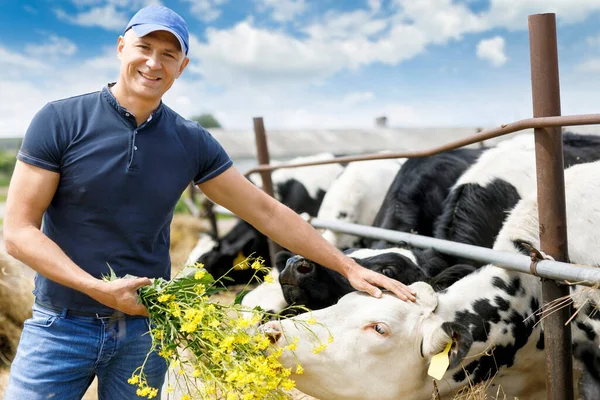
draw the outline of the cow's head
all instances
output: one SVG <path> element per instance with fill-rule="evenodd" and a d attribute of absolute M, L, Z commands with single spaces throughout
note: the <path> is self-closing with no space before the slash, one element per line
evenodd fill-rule
<path fill-rule="evenodd" d="M 338 299 L 354 290 L 345 277 L 340 274 L 303 257 L 287 253 L 289 258 L 278 258 L 279 267 L 282 271 L 279 278 L 285 300 L 290 304 L 303 305 L 312 310 L 320 309 L 336 303 Z M 344 252 L 364 267 L 383 274 L 391 278 L 407 284 L 422 280 L 427 278 L 417 264 L 415 258 L 409 250 L 396 248 L 378 250 L 368 249 L 351 249 Z"/>
<path fill-rule="evenodd" d="M 212 248 L 202 254 L 198 255 L 197 262 L 203 263 L 205 268 L 216 279 L 226 274 L 234 281 L 223 281 L 227 284 L 246 284 L 251 280 L 254 270 L 250 269 L 243 270 L 239 269 L 231 270 L 238 264 L 249 256 L 256 257 L 261 257 L 265 260 L 265 265 L 270 265 L 270 259 L 267 238 L 249 224 L 243 221 L 239 221 L 232 230 L 219 241 L 219 243 L 213 242 Z"/>
<path fill-rule="evenodd" d="M 241 303 L 245 308 L 252 309 L 258 307 L 269 314 L 278 314 L 285 309 L 288 305 L 283 295 L 281 287 L 278 280 L 280 274 L 279 265 L 284 265 L 289 253 L 284 251 L 277 254 L 276 263 L 276 267 L 271 269 L 270 275 L 271 275 L 273 282 L 264 282 L 242 296 Z M 245 316 L 250 319 L 252 312 L 246 312 Z"/>
<path fill-rule="evenodd" d="M 286 347 L 298 338 L 296 351 L 285 349 L 281 358 L 282 363 L 292 370 L 298 389 L 312 396 L 320 398 L 345 400 L 375 398 L 382 400 L 403 399 L 419 399 L 431 397 L 432 379 L 427 373 L 432 357 L 442 352 L 450 344 L 448 355 L 450 368 L 458 365 L 470 348 L 472 339 L 466 328 L 455 323 L 445 322 L 434 313 L 437 306 L 437 295 L 429 285 L 419 282 L 410 286 L 417 292 L 417 302 L 405 302 L 390 294 L 385 294 L 379 299 L 360 292 L 353 292 L 343 297 L 336 305 L 285 320 L 266 323 L 259 328 L 268 335 L 276 347 Z M 314 352 L 320 343 L 328 345 L 322 352 Z M 304 369 L 302 374 L 297 374 L 297 363 Z M 316 324 L 306 323 L 312 318 L 316 319 Z M 330 336 L 334 339 L 328 344 Z"/>

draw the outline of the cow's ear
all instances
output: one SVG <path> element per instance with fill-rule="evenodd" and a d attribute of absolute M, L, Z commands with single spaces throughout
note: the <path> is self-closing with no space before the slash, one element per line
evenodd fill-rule
<path fill-rule="evenodd" d="M 449 368 L 453 368 L 459 365 L 469 351 L 473 343 L 472 335 L 466 327 L 460 324 L 453 322 L 444 322 L 441 327 L 448 336 L 453 341 L 449 353 L 449 361 L 450 363 Z"/>
<path fill-rule="evenodd" d="M 253 253 L 257 249 L 250 248 L 246 248 L 247 245 L 253 241 L 255 237 L 259 234 L 254 228 L 250 227 L 249 229 L 245 229 L 241 235 L 231 242 L 223 242 L 221 247 L 221 251 L 224 255 L 231 256 L 236 256 L 241 251 L 247 254 Z"/>
<path fill-rule="evenodd" d="M 437 294 L 430 285 L 424 282 L 416 282 L 408 286 L 416 292 L 416 303 L 420 306 L 425 308 L 429 312 L 433 312 L 437 308 L 438 302 Z"/>
<path fill-rule="evenodd" d="M 284 250 L 277 253 L 275 259 L 275 265 L 278 271 L 281 272 L 285 268 L 287 260 L 295 254 L 292 253 Z"/>

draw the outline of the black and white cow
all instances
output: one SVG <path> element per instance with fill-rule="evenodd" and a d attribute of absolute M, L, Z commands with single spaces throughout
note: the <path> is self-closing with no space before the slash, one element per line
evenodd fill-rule
<path fill-rule="evenodd" d="M 283 292 L 283 298 L 287 304 L 302 305 L 312 310 L 324 308 L 334 304 L 343 296 L 355 290 L 344 276 L 332 270 L 305 258 L 288 252 L 279 252 L 277 259 L 277 266 L 279 282 Z M 435 253 L 423 252 L 415 252 L 402 248 L 388 248 L 384 249 L 349 249 L 343 252 L 362 266 L 404 283 L 410 283 L 420 281 L 427 281 L 438 290 L 444 289 L 459 279 L 475 270 L 474 266 L 459 264 L 446 268 L 438 268 L 441 272 L 435 276 L 429 276 L 426 271 L 418 267 L 424 262 L 419 257 L 425 258 L 429 264 L 434 263 L 434 257 L 438 257 L 440 263 L 446 266 L 446 262 Z"/>
<path fill-rule="evenodd" d="M 227 235 L 216 241 L 206 234 L 202 235 L 187 260 L 185 264 L 203 263 L 207 271 L 217 278 L 226 275 L 234 280 L 225 283 L 231 284 L 238 283 L 248 283 L 252 276 L 254 270 L 235 270 L 228 273 L 238 262 L 251 255 L 255 257 L 262 257 L 265 261 L 265 265 L 271 265 L 267 239 L 263 234 L 241 219 Z M 276 198 L 298 213 L 307 213 L 315 217 L 328 188 L 344 169 L 342 165 L 336 163 L 307 167 L 275 170 L 272 174 L 272 178 Z M 334 158 L 334 154 L 326 153 L 293 159 L 289 163 L 320 161 Z M 252 177 L 253 182 L 261 184 L 260 178 Z"/>
<path fill-rule="evenodd" d="M 451 188 L 468 167 L 472 165 L 482 153 L 482 149 L 458 149 L 431 156 L 418 158 L 411 158 L 404 163 L 389 189 L 372 225 L 380 228 L 405 232 L 411 232 L 427 236 L 432 236 L 434 223 L 442 212 L 442 205 Z M 382 242 L 375 244 L 373 240 L 364 240 L 365 247 L 386 247 Z"/>
<path fill-rule="evenodd" d="M 325 195 L 317 215 L 318 219 L 335 220 L 364 225 L 371 225 L 381 207 L 387 192 L 406 159 L 389 159 L 366 161 L 350 163 L 333 183 Z M 357 247 L 362 240 L 358 237 L 325 229 L 322 234 L 324 238 L 338 248 L 343 249 Z"/>
<path fill-rule="evenodd" d="M 532 275 L 506 270 L 490 264 L 461 279 L 444 291 L 436 293 L 430 285 L 420 282 L 411 285 L 417 293 L 417 302 L 404 302 L 389 293 L 378 299 L 356 291 L 345 296 L 334 306 L 286 320 L 269 322 L 261 327 L 277 346 L 284 346 L 295 337 L 299 337 L 294 355 L 286 348 L 280 360 L 295 373 L 297 363 L 302 366 L 304 374 L 292 374 L 299 390 L 321 399 L 351 400 L 376 398 L 381 400 L 404 399 L 430 399 L 432 395 L 432 378 L 427 375 L 432 359 L 448 360 L 449 366 L 437 386 L 442 399 L 449 399 L 460 389 L 483 382 L 488 393 L 493 399 L 498 393 L 529 400 L 546 399 L 543 325 L 540 321 L 541 280 Z M 596 267 L 600 266 L 600 208 L 596 205 L 600 194 L 600 162 L 576 165 L 565 172 L 568 237 L 568 252 L 571 262 Z M 494 250 L 516 253 L 522 252 L 524 242 L 539 249 L 537 195 L 533 189 L 512 211 L 494 243 Z M 600 300 L 600 290 L 573 286 L 572 293 L 576 314 L 571 324 L 575 354 L 586 353 L 585 348 L 590 347 L 593 358 L 600 344 L 600 321 L 596 313 Z M 316 346 L 328 343 L 331 335 L 334 341 L 321 351 L 313 351 Z M 593 393 L 597 388 L 584 387 L 581 394 Z M 319 323 L 309 325 L 310 332 L 305 327 L 310 318 Z M 598 362 L 592 358 L 587 365 Z M 591 383 L 589 379 L 580 385 Z"/>
<path fill-rule="evenodd" d="M 330 220 L 338 219 L 347 222 L 367 225 L 371 224 L 394 177 L 398 172 L 405 159 L 387 159 L 350 163 L 331 185 L 324 197 L 317 216 L 319 218 Z M 242 305 L 250 308 L 259 307 L 272 313 L 278 313 L 290 304 L 285 299 L 279 281 L 279 273 L 285 266 L 285 260 L 280 257 L 291 253 L 285 252 L 280 252 L 276 261 L 276 268 L 272 269 L 270 273 L 274 283 L 263 283 L 245 295 L 242 300 Z M 356 237 L 327 230 L 323 231 L 322 236 L 335 246 L 341 248 L 353 247 L 360 239 Z"/>
<path fill-rule="evenodd" d="M 434 225 L 434 237 L 467 244 L 491 248 L 509 212 L 525 194 L 536 189 L 535 144 L 533 134 L 522 134 L 499 143 L 496 147 L 485 150 L 475 163 L 464 172 L 457 181 L 444 201 L 442 213 Z M 581 135 L 568 132 L 563 135 L 564 168 L 574 165 L 600 159 L 600 136 L 590 135 Z M 424 257 L 417 257 L 424 261 L 420 266 L 431 276 L 437 275 L 442 268 L 459 263 L 478 267 L 482 264 L 462 258 L 439 255 L 434 252 L 427 252 L 433 257 L 431 263 Z M 446 265 L 439 262 L 440 257 L 446 260 Z M 413 250 L 418 253 L 423 251 Z"/>
<path fill-rule="evenodd" d="M 536 188 L 535 146 L 533 134 L 523 134 L 502 142 L 498 146 L 483 153 L 476 163 L 459 178 L 444 203 L 444 209 L 435 226 L 434 236 L 437 238 L 491 248 L 508 213 L 525 194 Z M 568 132 L 563 135 L 563 148 L 565 168 L 582 163 L 600 160 L 600 136 L 575 134 Z"/>

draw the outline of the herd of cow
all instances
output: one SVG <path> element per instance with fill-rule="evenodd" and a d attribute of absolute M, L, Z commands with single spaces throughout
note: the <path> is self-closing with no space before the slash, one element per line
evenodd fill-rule
<path fill-rule="evenodd" d="M 344 277 L 309 260 L 285 251 L 278 254 L 271 273 L 279 284 L 260 285 L 244 297 L 243 304 L 277 313 L 289 305 L 303 305 L 314 311 L 278 321 L 267 322 L 261 326 L 275 345 L 285 347 L 292 336 L 301 338 L 293 355 L 286 349 L 281 357 L 285 365 L 293 368 L 300 362 L 305 373 L 292 375 L 301 391 L 321 399 L 431 399 L 433 384 L 426 371 L 433 357 L 447 350 L 450 366 L 437 385 L 441 398 L 451 398 L 459 389 L 484 382 L 490 395 L 505 394 L 508 398 L 541 399 L 546 397 L 543 325 L 540 321 L 541 287 L 539 278 L 436 252 L 324 230 L 324 237 L 362 265 L 410 285 L 417 293 L 416 303 L 404 302 L 386 293 L 380 300 L 354 291 Z M 277 170 L 272 174 L 277 198 L 298 213 L 429 236 L 508 252 L 529 254 L 525 245 L 539 248 L 534 138 L 532 134 L 521 134 L 486 149 L 460 149 L 424 158 L 383 160 Z M 600 208 L 596 202 L 600 194 L 600 136 L 564 133 L 563 140 L 570 262 L 600 267 Z M 600 399 L 600 315 L 597 311 L 600 291 L 573 284 L 571 288 L 575 315 L 571 322 L 576 367 L 574 373 L 580 398 Z M 229 271 L 239 257 L 259 256 L 271 263 L 266 238 L 246 222 L 241 222 L 218 242 L 203 236 L 187 262 L 201 262 L 216 278 Z M 310 336 L 294 322 L 312 317 L 318 320 Z M 335 339 L 324 351 L 314 355 L 315 338 L 326 344 L 330 334 Z M 243 270 L 228 273 L 237 283 L 245 283 L 251 277 Z M 321 154 L 312 158 L 325 159 L 334 155 Z"/>

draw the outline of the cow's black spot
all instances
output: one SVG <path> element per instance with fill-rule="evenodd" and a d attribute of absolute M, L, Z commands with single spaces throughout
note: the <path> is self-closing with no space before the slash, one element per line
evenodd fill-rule
<path fill-rule="evenodd" d="M 470 331 L 472 335 L 474 341 L 479 342 L 486 342 L 488 338 L 488 333 L 490 329 L 490 325 L 488 321 L 477 314 L 469 311 L 464 310 L 456 313 L 455 321 L 462 324 L 467 327 Z"/>
<path fill-rule="evenodd" d="M 528 310 L 524 316 L 513 309 L 506 318 L 500 319 L 498 312 L 499 308 L 490 306 L 489 301 L 478 300 L 474 305 L 474 312 L 465 311 L 457 312 L 454 319 L 469 328 L 474 340 L 483 341 L 487 339 L 490 328 L 490 322 L 502 323 L 506 325 L 503 331 L 504 335 L 512 334 L 515 343 L 504 345 L 500 345 L 491 349 L 478 359 L 469 364 L 465 369 L 454 374 L 453 378 L 457 381 L 467 379 L 474 384 L 487 380 L 494 376 L 501 367 L 509 367 L 513 365 L 516 353 L 526 344 L 533 331 L 538 317 L 528 318 L 534 310 Z M 499 277 L 495 282 L 495 286 L 500 288 L 508 293 L 516 293 L 521 291 L 520 280 L 512 279 L 509 285 Z M 537 308 L 537 299 L 531 298 L 530 305 Z M 494 299 L 497 304 L 498 299 Z"/>
<path fill-rule="evenodd" d="M 509 296 L 514 296 L 520 291 L 521 287 L 521 282 L 520 277 L 516 276 L 511 279 L 510 283 L 508 283 L 499 277 L 494 277 L 492 280 L 492 285 L 506 292 Z"/>
<path fill-rule="evenodd" d="M 581 321 L 577 321 L 576 324 L 577 328 L 584 332 L 586 336 L 590 341 L 594 341 L 597 335 L 594 330 L 592 326 Z"/>
<path fill-rule="evenodd" d="M 544 331 L 540 331 L 539 337 L 537 342 L 536 344 L 536 348 L 540 350 L 543 350 L 545 347 Z"/>
<path fill-rule="evenodd" d="M 510 305 L 510 303 L 506 300 L 503 298 L 499 296 L 495 296 L 494 300 L 499 310 L 503 311 L 507 311 L 509 309 Z"/>
<path fill-rule="evenodd" d="M 498 308 L 492 305 L 488 299 L 480 299 L 475 302 L 473 306 L 475 312 L 479 315 L 485 318 L 486 322 L 490 322 L 495 323 L 499 322 L 500 316 L 498 312 Z"/>
<path fill-rule="evenodd" d="M 473 361 L 464 367 L 459 371 L 456 372 L 453 376 L 453 380 L 457 382 L 460 382 L 466 379 L 467 376 L 472 374 L 478 366 L 479 365 L 478 361 Z"/>
<path fill-rule="evenodd" d="M 343 219 L 347 218 L 348 214 L 346 213 L 348 212 L 340 211 L 337 216 L 337 219 Z"/>

